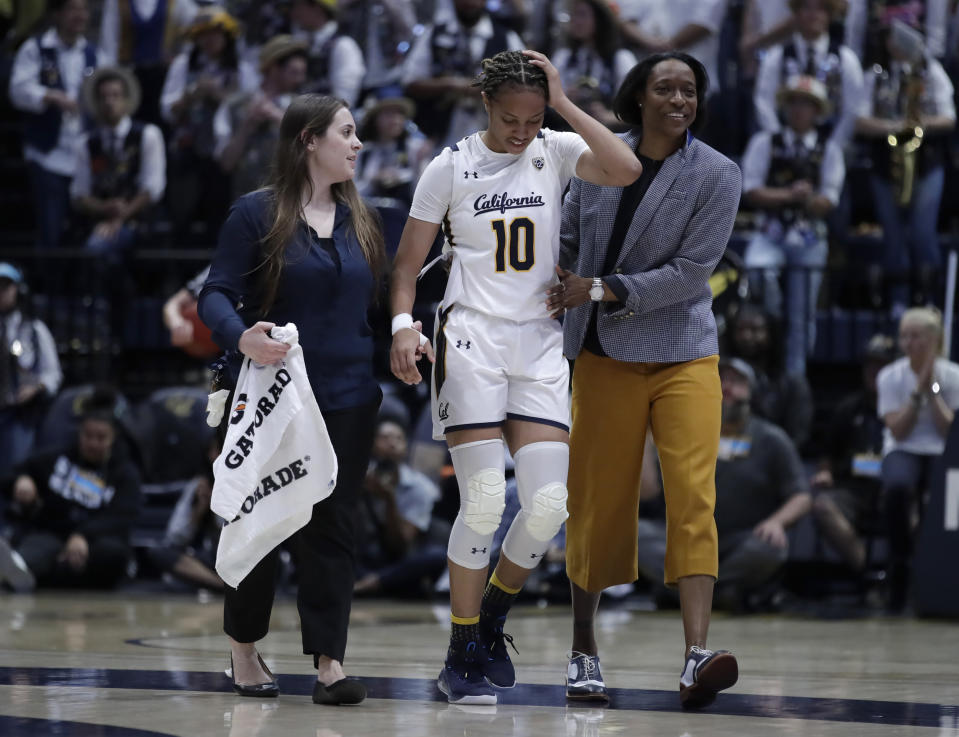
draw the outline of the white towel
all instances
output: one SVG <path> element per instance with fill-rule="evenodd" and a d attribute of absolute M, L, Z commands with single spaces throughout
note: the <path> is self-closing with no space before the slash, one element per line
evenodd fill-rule
<path fill-rule="evenodd" d="M 309 521 L 315 504 L 331 494 L 336 482 L 337 461 L 325 424 L 309 383 L 296 327 L 292 323 L 272 329 L 271 336 L 292 346 L 283 360 L 274 365 L 260 366 L 245 358 L 231 408 L 230 423 L 221 453 L 215 462 L 211 509 L 225 520 L 217 549 L 216 571 L 229 586 L 236 587 L 263 557 Z"/>

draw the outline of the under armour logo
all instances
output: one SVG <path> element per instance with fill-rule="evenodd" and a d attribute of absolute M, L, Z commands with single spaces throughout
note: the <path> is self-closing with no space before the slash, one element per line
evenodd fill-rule
<path fill-rule="evenodd" d="M 464 179 L 468 179 L 472 174 L 473 179 L 478 179 L 478 172 L 476 171 L 464 171 Z"/>
<path fill-rule="evenodd" d="M 479 548 L 474 547 L 470 550 L 472 554 L 486 553 L 487 551 L 487 547 Z"/>
<path fill-rule="evenodd" d="M 545 554 L 541 554 L 531 553 L 529 557 L 530 557 L 530 559 L 542 558 L 546 555 Z"/>
<path fill-rule="evenodd" d="M 470 349 L 471 345 L 471 341 L 467 339 L 466 342 L 458 338 L 456 345 L 457 348 L 461 348 Z"/>

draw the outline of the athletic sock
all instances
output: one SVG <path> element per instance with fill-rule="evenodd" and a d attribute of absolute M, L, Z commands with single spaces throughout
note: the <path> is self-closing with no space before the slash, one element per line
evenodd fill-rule
<path fill-rule="evenodd" d="M 451 622 L 450 649 L 456 652 L 464 652 L 469 642 L 480 643 L 480 633 L 479 626 L 480 616 L 478 615 L 471 617 L 458 617 L 451 614 Z"/>
<path fill-rule="evenodd" d="M 485 590 L 481 604 L 481 619 L 491 621 L 504 620 L 521 589 L 508 587 L 500 581 L 494 570 Z"/>

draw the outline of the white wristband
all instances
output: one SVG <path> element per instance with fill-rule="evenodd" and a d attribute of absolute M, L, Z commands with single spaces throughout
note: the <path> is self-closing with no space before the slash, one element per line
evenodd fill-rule
<path fill-rule="evenodd" d="M 408 328 L 413 330 L 413 320 L 410 313 L 401 313 L 393 317 L 391 328 L 392 335 L 395 335 L 400 330 Z M 419 336 L 419 345 L 421 346 L 428 342 L 428 338 L 419 331 L 417 331 Z"/>
<path fill-rule="evenodd" d="M 411 313 L 400 313 L 392 318 L 391 329 L 391 334 L 394 335 L 400 330 L 413 327 L 413 319 Z"/>

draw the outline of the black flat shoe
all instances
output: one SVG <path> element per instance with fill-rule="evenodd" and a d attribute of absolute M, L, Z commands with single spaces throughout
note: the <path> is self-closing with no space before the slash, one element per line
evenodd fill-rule
<path fill-rule="evenodd" d="M 345 678 L 326 686 L 319 681 L 315 683 L 312 697 L 313 703 L 326 705 L 357 704 L 363 701 L 367 695 L 367 690 L 361 681 L 350 678 Z"/>
<path fill-rule="evenodd" d="M 239 684 L 236 681 L 235 670 L 231 652 L 231 677 L 233 689 L 237 694 L 247 697 L 270 698 L 278 697 L 280 692 L 275 678 L 258 653 L 257 657 L 262 668 L 272 680 L 266 683 L 249 685 Z"/>

